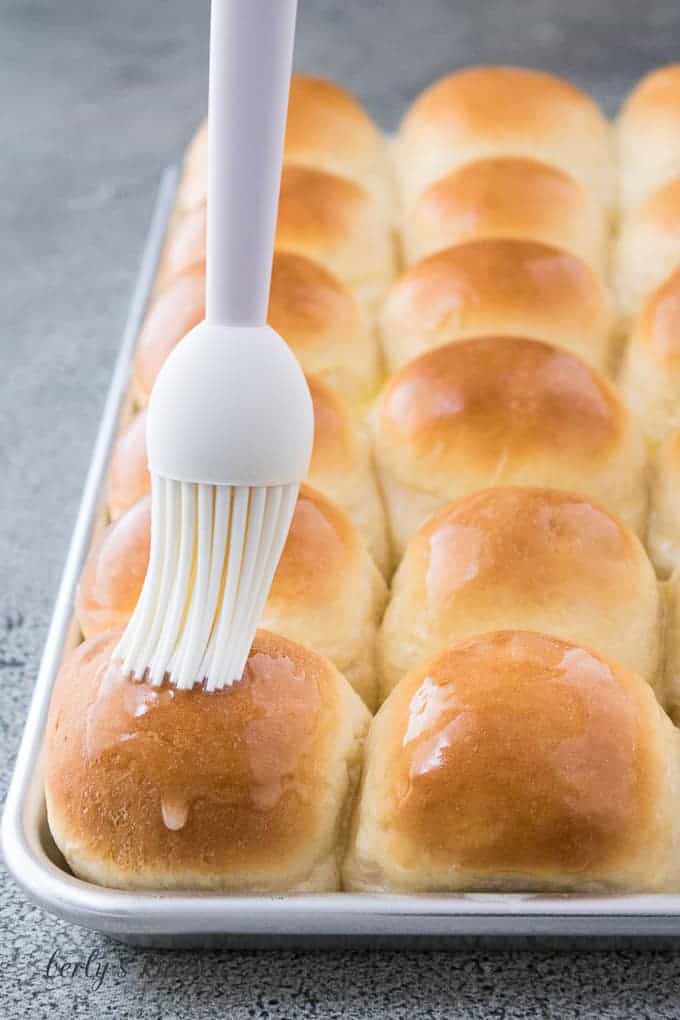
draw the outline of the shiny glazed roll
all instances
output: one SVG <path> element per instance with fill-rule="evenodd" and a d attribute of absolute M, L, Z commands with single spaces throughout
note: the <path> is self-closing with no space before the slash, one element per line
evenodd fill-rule
<path fill-rule="evenodd" d="M 383 573 L 388 569 L 390 558 L 384 510 L 371 461 L 369 440 L 347 404 L 335 390 L 316 377 L 307 376 L 314 409 L 314 443 L 308 477 L 310 484 L 347 513 L 366 540 L 369 551 Z M 121 434 L 114 448 L 107 486 L 109 514 L 113 520 L 150 493 L 150 482 L 146 451 L 146 411 L 138 414 Z"/>
<path fill-rule="evenodd" d="M 270 296 L 269 321 L 291 347 L 305 370 L 316 374 L 336 388 L 354 405 L 362 404 L 373 396 L 380 382 L 378 343 L 366 314 L 353 294 L 331 273 L 310 259 L 293 253 L 277 252 L 274 257 Z M 187 321 L 194 325 L 204 317 L 204 279 L 196 270 L 176 278 L 156 299 L 149 312 L 141 333 L 135 360 L 136 387 L 141 401 L 146 401 L 161 366 L 170 352 L 187 331 Z"/>
<path fill-rule="evenodd" d="M 649 524 L 647 539 L 647 545 L 651 558 L 661 575 L 667 576 L 680 568 L 680 430 L 668 434 L 655 455 L 652 478 Z"/>
<path fill-rule="evenodd" d="M 264 627 L 311 646 L 331 660 L 370 705 L 375 705 L 377 694 L 375 647 L 377 630 L 387 597 L 386 585 L 353 524 L 343 512 L 310 487 L 303 484 L 261 623 Z M 149 557 L 151 512 L 148 497 L 112 523 L 93 547 L 86 562 L 76 596 L 76 616 L 85 638 L 125 624 L 133 612 L 142 587 Z"/>
<path fill-rule="evenodd" d="M 651 294 L 644 303 L 635 321 L 622 365 L 619 383 L 625 400 L 639 421 L 644 432 L 654 442 L 659 442 L 667 434 L 680 426 L 680 268 Z"/>
<path fill-rule="evenodd" d="M 375 455 L 396 553 L 401 556 L 410 536 L 430 513 L 452 500 L 484 487 L 504 484 L 535 485 L 579 491 L 602 502 L 638 534 L 644 524 L 646 504 L 644 442 L 612 385 L 570 353 L 535 340 L 497 336 L 454 342 L 415 359 L 389 380 L 376 406 L 374 426 Z"/>
<path fill-rule="evenodd" d="M 660 891 L 677 888 L 680 881 L 678 809 L 680 761 L 680 737 L 643 679 L 578 645 L 531 632 L 505 631 L 475 637 L 449 648 L 417 668 L 393 690 L 371 725 L 350 853 L 344 868 L 345 887 L 364 891 L 433 892 L 468 890 Z"/>
<path fill-rule="evenodd" d="M 655 573 L 639 539 L 615 517 L 582 495 L 552 489 L 504 487 L 482 490 L 441 508 L 420 527 L 409 543 L 392 584 L 391 596 L 379 635 L 383 697 L 409 672 L 435 653 L 472 635 L 508 628 L 532 630 L 583 643 L 647 679 L 662 693 L 659 671 L 661 610 Z"/>
<path fill-rule="evenodd" d="M 597 275 L 580 260 L 570 253 L 527 240 L 482 240 L 458 245 L 419 261 L 404 272 L 390 288 L 380 316 L 380 334 L 388 370 L 392 374 L 414 357 L 454 340 L 498 333 L 533 337 L 570 350 L 602 370 L 607 367 L 617 340 L 616 318 L 609 293 Z"/>
<path fill-rule="evenodd" d="M 606 273 L 608 260 L 609 226 L 604 210 L 585 186 L 564 171 L 545 163 L 524 157 L 502 156 L 467 163 L 427 187 L 403 216 L 403 243 L 406 261 L 411 263 L 427 255 L 459 243 L 483 238 L 509 238 L 531 240 L 557 246 L 579 257 L 599 273 Z"/>
<path fill-rule="evenodd" d="M 199 687 L 186 692 L 129 681 L 110 658 L 120 632 L 113 631 L 81 644 L 64 663 L 53 694 L 46 734 L 45 785 L 49 826 L 55 841 L 76 877 L 110 887 L 128 889 L 194 889 L 246 892 L 336 890 L 349 808 L 360 767 L 363 736 L 371 716 L 338 671 L 323 657 L 280 636 L 259 630 L 242 678 L 232 686 L 210 693 Z"/>
<path fill-rule="evenodd" d="M 428 186 L 463 164 L 489 156 L 517 155 L 543 161 L 569 173 L 586 186 L 604 207 L 611 207 L 614 201 L 611 129 L 593 101 L 583 92 L 562 79 L 540 71 L 504 66 L 482 66 L 463 69 L 444 77 L 425 90 L 413 103 L 403 120 L 398 134 L 395 164 L 404 208 L 408 208 Z"/>
<path fill-rule="evenodd" d="M 291 81 L 284 153 L 285 160 L 344 176 L 363 186 L 390 215 L 394 199 L 392 179 L 384 139 L 362 106 L 348 91 L 325 79 L 304 75 L 294 75 Z M 178 197 L 179 212 L 192 210 L 205 201 L 207 177 L 207 122 L 203 121 L 187 150 Z"/>
<path fill-rule="evenodd" d="M 652 193 L 623 219 L 614 252 L 613 265 L 613 287 L 623 314 L 628 317 L 636 314 L 645 298 L 649 295 L 680 266 L 680 177 L 672 180 Z"/>
<path fill-rule="evenodd" d="M 642 79 L 628 97 L 618 118 L 617 129 L 618 152 L 620 169 L 621 199 L 624 208 L 634 207 L 655 190 L 672 178 L 680 175 L 680 63 L 656 69 Z"/>

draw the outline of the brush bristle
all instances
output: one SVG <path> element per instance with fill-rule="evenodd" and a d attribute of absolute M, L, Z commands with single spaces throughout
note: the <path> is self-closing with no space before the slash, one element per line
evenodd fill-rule
<path fill-rule="evenodd" d="M 157 686 L 166 681 L 183 690 L 200 683 L 212 691 L 240 680 L 288 533 L 298 492 L 298 484 L 260 487 L 206 485 L 175 481 L 152 474 L 152 519 L 150 560 L 140 599 L 115 652 L 125 674 Z"/>

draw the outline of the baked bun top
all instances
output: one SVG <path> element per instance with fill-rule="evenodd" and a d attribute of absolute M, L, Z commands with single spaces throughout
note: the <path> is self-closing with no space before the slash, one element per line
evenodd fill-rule
<path fill-rule="evenodd" d="M 420 95 L 408 110 L 399 130 L 397 167 L 404 205 L 408 208 L 427 186 L 462 164 L 488 156 L 517 155 L 542 160 L 572 174 L 593 192 L 604 207 L 613 204 L 610 127 L 597 107 L 586 94 L 566 81 L 545 72 L 506 66 L 480 66 L 457 71 L 437 81 Z"/>
<path fill-rule="evenodd" d="M 598 272 L 605 273 L 607 266 L 608 224 L 602 208 L 584 185 L 560 169 L 534 159 L 515 156 L 496 156 L 464 164 L 425 189 L 408 211 L 403 221 L 404 243 L 407 261 L 411 262 L 444 248 L 470 240 L 486 238 L 513 238 L 538 241 L 560 247 L 580 257 Z"/>
<path fill-rule="evenodd" d="M 504 486 L 479 491 L 443 507 L 429 518 L 412 537 L 395 576 L 381 634 L 384 680 L 388 689 L 430 655 L 468 636 L 508 627 L 532 630 L 583 643 L 654 682 L 659 660 L 661 615 L 656 577 L 641 542 L 622 522 L 583 495 L 546 488 Z"/>
<path fill-rule="evenodd" d="M 107 487 L 107 501 L 110 518 L 114 520 L 150 493 L 150 479 L 146 449 L 146 411 L 142 411 L 134 416 L 118 437 L 114 446 L 108 472 Z"/>
<path fill-rule="evenodd" d="M 387 383 L 378 406 L 376 437 L 378 449 L 394 476 L 405 484 L 418 481 L 424 486 L 443 486 L 467 465 L 470 471 L 488 473 L 489 478 L 508 480 L 513 472 L 552 465 L 555 476 L 559 475 L 559 461 L 575 470 L 594 470 L 624 444 L 630 423 L 627 413 L 612 385 L 571 354 L 543 342 L 516 337 L 496 336 L 453 342 L 414 359 Z"/>
<path fill-rule="evenodd" d="M 83 644 L 64 663 L 53 694 L 47 730 L 46 785 L 50 825 L 76 873 L 87 879 L 119 887 L 219 887 L 257 890 L 304 886 L 321 863 L 335 856 L 341 832 L 343 802 L 348 792 L 348 768 L 356 768 L 360 736 L 369 714 L 331 663 L 309 649 L 264 631 L 259 631 L 242 678 L 231 686 L 208 694 L 201 686 L 186 692 L 129 681 L 110 658 L 119 634 L 113 631 Z"/>
<path fill-rule="evenodd" d="M 142 327 L 136 349 L 134 361 L 135 384 L 138 399 L 145 403 L 149 397 L 158 372 L 173 349 L 188 332 L 205 318 L 205 278 L 201 269 L 195 268 L 176 277 L 153 300 Z"/>
<path fill-rule="evenodd" d="M 642 79 L 630 93 L 618 118 L 618 133 L 621 197 L 624 207 L 634 207 L 653 191 L 680 172 L 680 64 L 673 64 L 653 71 Z"/>
<path fill-rule="evenodd" d="M 528 887 L 606 882 L 625 885 L 630 876 L 654 886 L 663 843 L 670 849 L 669 744 L 677 761 L 677 740 L 646 682 L 576 644 L 532 632 L 504 631 L 474 637 L 446 650 L 419 667 L 395 688 L 375 718 L 369 738 L 355 852 L 383 870 L 373 880 L 381 887 L 438 889 L 462 883 L 469 887 Z"/>
<path fill-rule="evenodd" d="M 293 75 L 290 88 L 284 152 L 284 159 L 344 176 L 364 186 L 388 209 L 392 202 L 390 174 L 383 138 L 364 108 L 349 92 L 331 81 L 307 75 Z M 205 202 L 207 179 L 207 121 L 203 121 L 188 148 L 178 197 L 179 210 L 185 213 Z"/>
<path fill-rule="evenodd" d="M 483 240 L 457 245 L 427 258 L 410 267 L 390 288 L 381 314 L 380 331 L 389 370 L 393 372 L 419 354 L 457 339 L 498 333 L 534 337 L 571 350 L 601 369 L 607 364 L 615 322 L 611 298 L 599 277 L 576 256 L 544 244 L 523 240 Z"/>

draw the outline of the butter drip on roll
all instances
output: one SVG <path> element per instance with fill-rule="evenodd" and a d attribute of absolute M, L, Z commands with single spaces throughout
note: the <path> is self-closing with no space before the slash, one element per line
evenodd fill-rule
<path fill-rule="evenodd" d="M 397 555 L 402 554 L 411 535 L 428 515 L 446 503 L 485 486 L 509 484 L 533 485 L 579 491 L 601 502 L 639 534 L 644 525 L 646 510 L 645 452 L 642 437 L 613 387 L 599 374 L 571 354 L 541 342 L 521 338 L 496 336 L 454 342 L 421 356 L 405 366 L 388 382 L 377 404 L 374 423 L 375 456 Z"/>
<path fill-rule="evenodd" d="M 662 678 L 659 674 L 662 616 L 656 577 L 640 540 L 622 522 L 583 495 L 551 489 L 509 486 L 482 490 L 443 507 L 423 524 L 409 542 L 392 584 L 391 596 L 379 635 L 383 695 L 388 693 L 404 676 L 436 652 L 476 634 L 507 628 L 532 630 L 583 643 L 649 680 L 662 696 Z"/>
<path fill-rule="evenodd" d="M 322 891 L 338 888 L 348 813 L 360 766 L 362 741 L 370 716 L 359 698 L 330 662 L 310 650 L 266 631 L 259 631 L 240 682 L 208 694 L 200 686 L 185 692 L 169 687 L 156 688 L 124 678 L 111 657 L 119 633 L 113 631 L 83 643 L 64 663 L 56 684 L 47 725 L 45 770 L 48 820 L 55 841 L 76 877 L 110 887 L 128 889 L 197 889 L 242 892 Z"/>
<path fill-rule="evenodd" d="M 661 891 L 676 888 L 680 877 L 678 857 L 680 737 L 644 680 L 579 645 L 532 632 L 506 631 L 477 636 L 451 647 L 421 665 L 398 684 L 373 720 L 367 744 L 361 791 L 344 878 L 347 889 L 384 892 L 445 892 L 463 890 Z"/>

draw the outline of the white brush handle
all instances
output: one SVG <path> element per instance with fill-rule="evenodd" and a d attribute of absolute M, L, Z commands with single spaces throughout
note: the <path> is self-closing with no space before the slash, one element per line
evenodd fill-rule
<path fill-rule="evenodd" d="M 297 0 L 212 0 L 211 14 L 206 282 L 206 321 L 216 325 L 258 325 L 266 323 L 292 61 Z"/>

